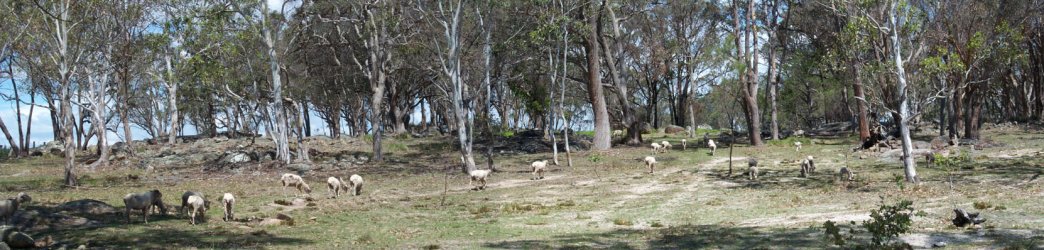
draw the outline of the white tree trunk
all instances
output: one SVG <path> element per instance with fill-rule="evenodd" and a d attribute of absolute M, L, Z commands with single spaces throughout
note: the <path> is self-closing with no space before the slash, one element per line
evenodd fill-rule
<path fill-rule="evenodd" d="M 170 127 L 168 134 L 168 144 L 173 145 L 176 143 L 177 132 L 179 128 L 179 124 L 178 118 L 179 118 L 177 106 L 177 94 L 178 84 L 174 77 L 170 53 L 174 53 L 169 51 L 165 58 L 166 80 L 164 81 L 164 85 L 167 89 L 168 111 L 169 115 Z"/>
<path fill-rule="evenodd" d="M 473 123 L 471 113 L 470 105 L 466 105 L 464 95 L 466 91 L 461 75 L 460 56 L 460 37 L 459 33 L 460 23 L 460 15 L 462 11 L 462 3 L 458 0 L 455 6 L 450 6 L 453 10 L 449 20 L 440 19 L 438 21 L 444 29 L 445 44 L 447 51 L 444 55 L 440 55 L 443 70 L 449 80 L 452 90 L 451 98 L 456 126 L 457 126 L 457 134 L 461 149 L 461 157 L 464 165 L 463 169 L 466 173 L 476 169 L 472 151 L 472 145 L 471 134 L 472 127 L 468 125 Z M 445 10 L 440 2 L 439 7 L 445 17 Z"/>
<path fill-rule="evenodd" d="M 272 83 L 272 107 L 274 118 L 272 129 L 273 139 L 276 146 L 277 159 L 288 165 L 291 161 L 287 131 L 287 118 L 283 103 L 283 98 L 281 90 L 282 83 L 278 58 L 271 29 L 268 26 L 268 9 L 265 1 L 260 1 L 263 13 L 262 30 L 264 41 L 269 59 L 269 65 Z"/>
<path fill-rule="evenodd" d="M 910 116 L 908 104 L 907 89 L 907 85 L 901 50 L 901 44 L 899 38 L 899 26 L 897 20 L 897 9 L 898 1 L 893 1 L 889 17 L 892 25 L 891 30 L 891 38 L 894 54 L 894 59 L 898 80 L 899 108 L 900 118 L 898 121 L 902 142 L 904 172 L 907 182 L 919 182 L 916 171 L 915 162 L 912 156 L 912 143 L 910 135 L 910 131 L 907 123 Z"/>

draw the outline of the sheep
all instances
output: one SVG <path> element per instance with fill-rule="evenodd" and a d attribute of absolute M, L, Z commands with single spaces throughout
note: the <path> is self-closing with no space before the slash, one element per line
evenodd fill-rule
<path fill-rule="evenodd" d="M 127 222 L 131 223 L 131 210 L 141 210 L 146 224 L 149 222 L 147 220 L 149 212 L 153 206 L 157 206 L 160 210 L 160 214 L 167 214 L 167 207 L 162 202 L 162 194 L 157 190 L 152 190 L 142 193 L 131 193 L 124 196 L 123 200 L 125 204 L 127 217 Z"/>
<path fill-rule="evenodd" d="M 681 142 L 683 151 L 687 149 L 687 141 L 686 139 L 682 139 Z"/>
<path fill-rule="evenodd" d="M 192 195 L 188 197 L 187 201 L 189 208 L 190 220 L 190 224 L 195 225 L 196 223 L 196 218 L 197 214 L 204 218 L 206 211 L 210 208 L 208 208 L 206 200 L 201 196 L 196 195 Z"/>
<path fill-rule="evenodd" d="M 222 200 L 224 215 L 223 220 L 226 221 L 234 221 L 234 218 L 233 207 L 235 203 L 235 197 L 230 193 L 224 193 L 223 196 Z"/>
<path fill-rule="evenodd" d="M 799 141 L 795 141 L 794 144 L 796 152 L 799 152 L 802 146 L 802 143 Z"/>
<path fill-rule="evenodd" d="M 348 190 L 352 192 L 352 195 L 356 196 L 361 195 L 361 191 L 363 187 L 363 178 L 357 174 L 353 174 L 349 179 L 348 184 L 346 184 L 350 186 L 350 190 Z"/>
<path fill-rule="evenodd" d="M 346 183 L 341 179 L 337 177 L 330 177 L 327 179 L 328 189 L 333 195 L 333 199 L 339 197 L 339 193 L 343 190 L 344 191 L 348 191 L 348 188 Z"/>
<path fill-rule="evenodd" d="M 532 173 L 534 181 L 535 180 L 540 179 L 544 179 L 544 172 L 546 171 L 546 167 L 548 162 L 548 160 L 544 160 L 540 161 L 536 161 L 531 164 L 532 168 Z"/>
<path fill-rule="evenodd" d="M 809 155 L 811 156 L 807 156 L 807 158 L 802 161 L 801 166 L 801 177 L 806 177 L 814 172 L 815 169 L 814 160 L 813 156 Z"/>
<path fill-rule="evenodd" d="M 846 167 L 842 167 L 839 171 L 839 178 L 843 181 L 850 181 L 854 180 L 854 172 L 850 170 Z"/>
<path fill-rule="evenodd" d="M 653 150 L 654 154 L 660 152 L 663 148 L 663 146 L 661 144 L 657 143 L 653 142 L 655 143 L 651 143 L 651 146 Z"/>
<path fill-rule="evenodd" d="M 758 162 L 755 158 L 750 158 L 748 162 L 749 166 L 749 169 L 748 174 L 749 180 L 757 180 L 758 178 L 758 169 L 757 164 L 758 166 Z"/>
<path fill-rule="evenodd" d="M 709 148 L 711 149 L 711 155 L 713 156 L 715 153 L 717 146 L 713 139 L 708 139 L 707 143 Z"/>
<path fill-rule="evenodd" d="M 672 145 L 667 141 L 662 141 L 661 144 L 663 148 L 664 151 L 670 150 L 672 147 Z"/>
<path fill-rule="evenodd" d="M 295 187 L 299 191 L 311 194 L 312 189 L 304 182 L 303 178 L 294 174 L 286 173 L 281 176 L 281 183 L 283 187 L 284 196 L 285 194 L 286 187 Z"/>
<path fill-rule="evenodd" d="M 469 186 L 473 186 L 475 190 L 484 190 L 486 183 L 487 179 L 491 174 L 491 170 L 473 170 L 469 172 L 470 177 Z M 480 182 L 481 186 L 476 187 L 472 184 L 476 181 Z"/>
<path fill-rule="evenodd" d="M 646 165 L 649 169 L 649 173 L 653 173 L 654 166 L 656 163 L 656 159 L 652 156 L 646 156 L 644 159 L 644 161 Z"/>
<path fill-rule="evenodd" d="M 14 214 L 22 204 L 25 204 L 31 201 L 31 197 L 27 194 L 23 192 L 16 194 L 16 197 L 0 200 L 0 217 L 5 218 L 5 222 L 10 222 Z"/>
<path fill-rule="evenodd" d="M 186 208 L 190 208 L 188 206 L 188 200 L 190 196 L 198 196 L 202 198 L 204 198 L 204 204 L 208 210 L 210 208 L 210 204 L 208 200 L 206 200 L 204 195 L 200 193 L 192 191 L 187 191 L 182 195 L 181 200 L 181 206 L 178 211 L 179 214 L 184 214 Z"/>

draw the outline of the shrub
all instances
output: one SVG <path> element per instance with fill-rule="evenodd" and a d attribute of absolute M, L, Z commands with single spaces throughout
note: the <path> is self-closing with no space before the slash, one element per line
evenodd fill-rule
<path fill-rule="evenodd" d="M 889 205 L 883 204 L 876 210 L 871 210 L 871 220 L 864 221 L 863 225 L 871 234 L 872 246 L 877 246 L 886 247 L 888 242 L 899 235 L 909 232 L 912 224 L 911 218 L 913 213 L 912 202 L 907 200 L 903 200 L 894 205 Z"/>
<path fill-rule="evenodd" d="M 871 242 L 868 244 L 861 244 L 854 247 L 846 247 L 845 245 L 853 240 L 856 233 L 855 222 L 850 220 L 851 226 L 847 227 L 848 234 L 843 233 L 844 227 L 832 221 L 828 221 L 824 223 L 825 237 L 828 243 L 844 248 L 865 249 L 904 249 L 910 247 L 906 244 L 901 242 L 892 243 L 896 236 L 909 232 L 912 224 L 911 218 L 914 213 L 911 201 L 903 200 L 893 205 L 883 204 L 877 209 L 871 211 L 871 219 L 863 222 L 862 225 L 870 235 Z"/>

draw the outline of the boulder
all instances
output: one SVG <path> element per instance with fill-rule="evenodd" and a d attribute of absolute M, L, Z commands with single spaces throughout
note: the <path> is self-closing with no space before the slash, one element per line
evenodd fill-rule
<path fill-rule="evenodd" d="M 31 248 L 35 247 L 35 240 L 30 236 L 24 233 L 20 232 L 16 230 L 11 230 L 5 229 L 3 235 L 3 242 L 7 244 L 10 248 L 14 249 Z"/>
<path fill-rule="evenodd" d="M 56 207 L 59 210 L 75 214 L 88 215 L 99 215 L 116 213 L 118 209 L 108 204 L 97 200 L 89 199 L 84 199 L 64 203 Z"/>
<path fill-rule="evenodd" d="M 673 125 L 667 125 L 665 128 L 665 133 L 672 134 L 676 134 L 685 133 L 686 131 L 684 127 Z"/>
<path fill-rule="evenodd" d="M 244 152 L 240 152 L 236 151 L 237 152 L 226 152 L 224 156 L 222 158 L 222 162 L 229 164 L 233 164 L 250 162 L 251 158 L 249 154 Z"/>
<path fill-rule="evenodd" d="M 299 172 L 306 172 L 312 170 L 313 168 L 310 164 L 302 163 L 294 163 L 287 166 L 288 169 L 293 170 Z"/>
<path fill-rule="evenodd" d="M 0 250 L 10 250 L 11 248 L 5 243 L 1 241 L 0 242 Z"/>

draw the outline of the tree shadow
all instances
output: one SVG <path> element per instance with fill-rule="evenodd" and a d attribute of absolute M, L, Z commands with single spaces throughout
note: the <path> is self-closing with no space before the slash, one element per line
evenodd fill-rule
<path fill-rule="evenodd" d="M 60 239 L 63 244 L 75 246 L 83 244 L 92 247 L 101 247 L 107 249 L 155 249 L 188 248 L 253 248 L 279 246 L 289 246 L 313 244 L 313 241 L 304 239 L 277 236 L 262 230 L 246 233 L 239 233 L 222 230 L 186 230 L 171 228 L 163 228 L 150 227 L 137 230 L 128 230 L 118 233 L 105 233 L 112 230 L 95 230 L 62 231 L 51 234 L 55 238 Z"/>
<path fill-rule="evenodd" d="M 820 233 L 813 228 L 791 229 L 777 229 L 753 227 L 733 227 L 717 225 L 683 225 L 661 229 L 647 230 L 619 229 L 603 233 L 572 234 L 557 236 L 547 240 L 521 240 L 486 243 L 482 247 L 502 249 L 657 249 L 686 249 L 709 248 L 742 249 L 760 249 L 785 247 L 789 248 L 800 247 L 822 247 L 826 246 Z"/>

